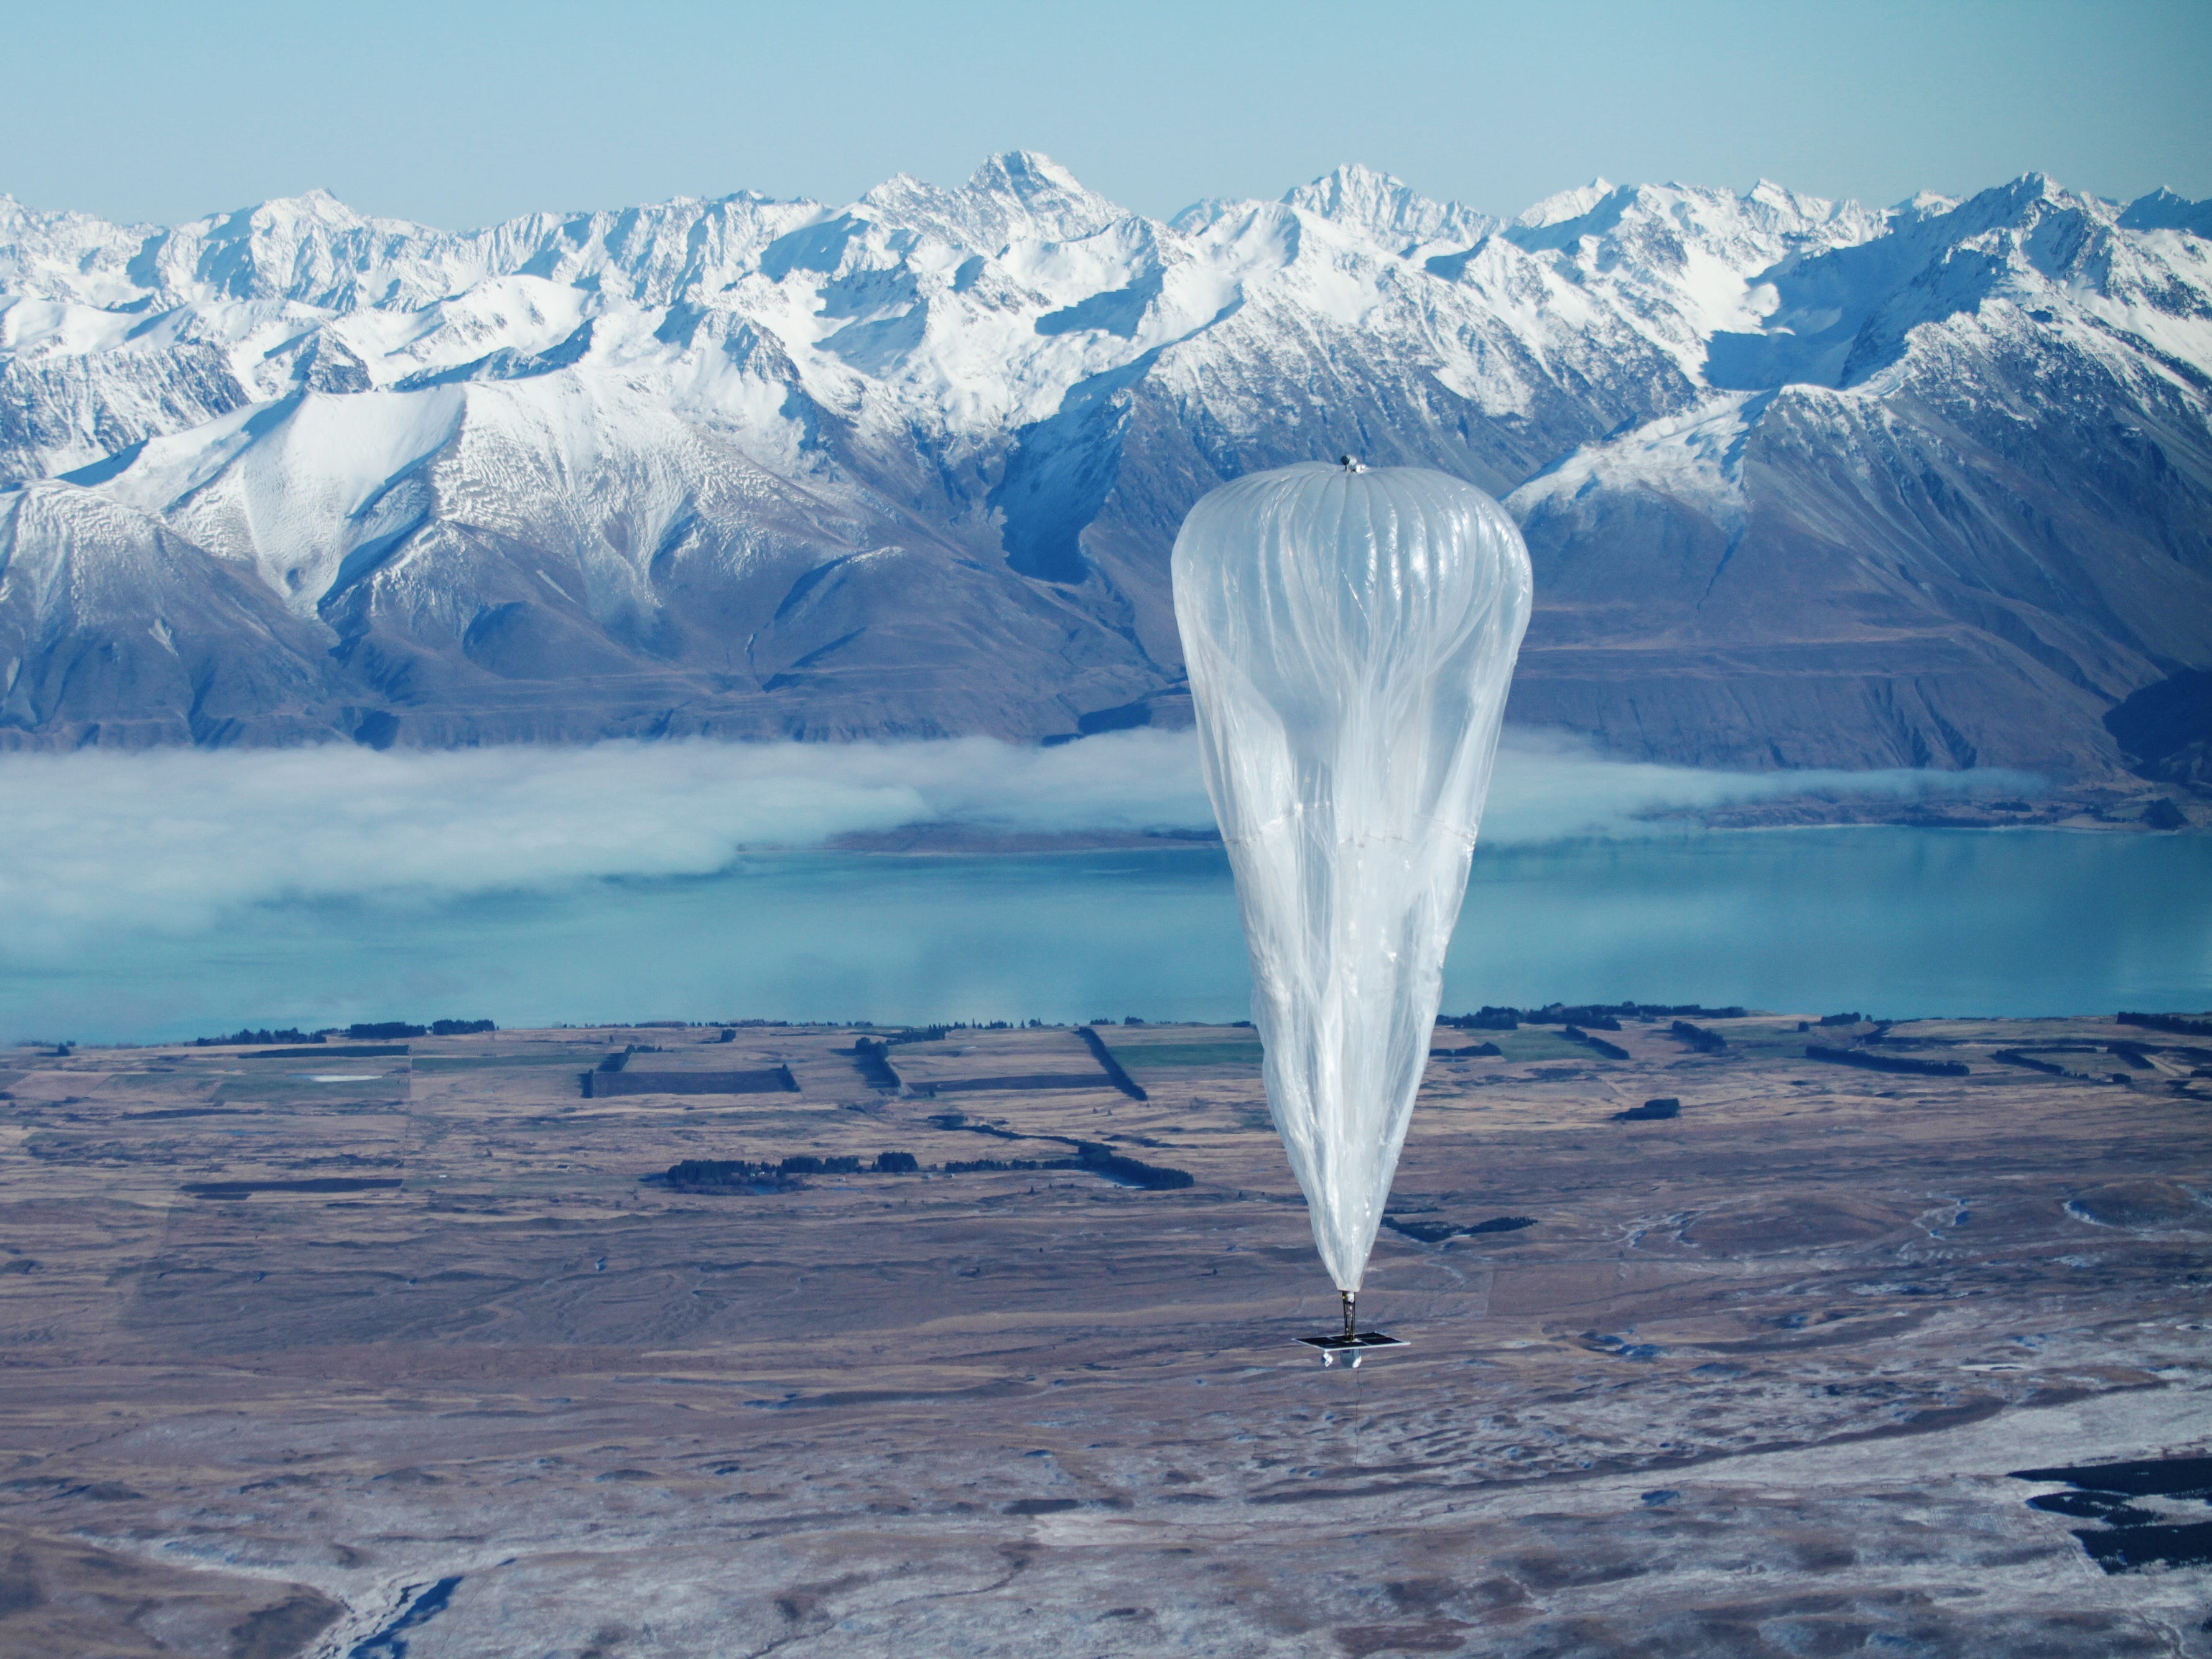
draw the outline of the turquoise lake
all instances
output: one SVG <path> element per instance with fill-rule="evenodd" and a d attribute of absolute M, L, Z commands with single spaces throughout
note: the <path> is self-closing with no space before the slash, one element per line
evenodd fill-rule
<path fill-rule="evenodd" d="M 253 904 L 198 933 L 105 932 L 63 956 L 22 959 L 0 940 L 0 1039 L 155 1040 L 264 1024 L 326 1025 L 377 1018 L 491 1017 L 504 1026 L 653 1019 L 1236 1019 L 1246 1014 L 1247 977 L 1227 864 L 1218 848 L 950 858 L 802 852 L 745 857 L 708 878 L 597 880 L 428 903 L 397 897 Z M 1803 1013 L 1856 1010 L 1886 1017 L 2041 1014 L 2212 1006 L 2212 843 L 2203 837 L 1863 828 L 1707 833 L 1481 850 L 1447 971 L 1446 1009 L 1598 1000 L 1733 1004 Z"/>

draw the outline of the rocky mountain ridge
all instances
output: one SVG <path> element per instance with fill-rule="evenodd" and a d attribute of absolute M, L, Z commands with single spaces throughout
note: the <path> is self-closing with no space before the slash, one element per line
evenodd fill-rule
<path fill-rule="evenodd" d="M 1927 197 L 1882 211 L 1788 192 L 1592 184 L 1504 223 L 1352 167 L 1269 202 L 1204 202 L 1165 223 L 1124 211 L 1041 155 L 995 156 L 959 190 L 897 177 L 843 209 L 750 195 L 520 221 L 461 234 L 360 216 L 319 191 L 165 230 L 0 204 L 0 745 L 356 742 L 432 745 L 684 733 L 819 738 L 983 732 L 1024 741 L 1184 717 L 1166 556 L 1183 512 L 1206 488 L 1253 469 L 1340 453 L 1451 471 L 1505 498 L 1537 559 L 1540 603 L 1508 717 L 1584 732 L 1626 756 L 1737 766 L 2008 766 L 2072 782 L 2201 772 L 2204 744 L 2154 719 L 2212 665 L 2212 207 L 2161 192 L 2123 207 L 2032 176 L 1963 201 Z"/>

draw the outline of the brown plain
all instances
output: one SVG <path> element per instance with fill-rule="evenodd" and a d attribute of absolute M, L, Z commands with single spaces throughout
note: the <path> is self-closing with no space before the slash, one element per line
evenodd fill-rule
<path fill-rule="evenodd" d="M 1360 1306 L 1412 1346 L 1352 1372 L 1322 1370 L 1294 1341 L 1337 1316 L 1265 1107 L 1249 1030 L 1153 1025 L 1103 1033 L 1150 1101 L 1116 1092 L 1066 1030 L 963 1031 L 891 1051 L 910 1090 L 978 1079 L 1056 1086 L 901 1095 L 870 1086 L 843 1028 L 520 1031 L 417 1042 L 403 1060 L 258 1059 L 240 1049 L 15 1050 L 0 1081 L 0 1655 L 692 1656 L 1621 1654 L 2206 1653 L 2204 1571 L 2106 1577 L 2008 1469 L 2179 1453 L 2205 1444 L 2212 1085 L 2160 1052 L 2148 1071 L 2079 1053 L 2053 1078 L 1990 1060 L 2021 1043 L 2144 1040 L 2106 1021 L 1925 1022 L 1897 1029 L 1969 1076 L 1893 1076 L 1807 1061 L 1794 1018 L 1712 1022 L 1730 1046 L 1710 1056 L 1632 1022 L 1615 1062 L 1533 1027 L 1497 1035 L 1503 1058 L 1437 1060 L 1398 1176 L 1394 1214 L 1452 1224 L 1527 1215 L 1537 1224 L 1425 1243 L 1383 1230 Z M 790 1192 L 694 1195 L 644 1182 L 678 1160 L 913 1153 L 921 1161 L 1065 1158 L 1073 1139 L 1194 1174 L 1188 1189 L 1138 1191 L 1083 1170 L 812 1176 Z M 652 1070 L 789 1066 L 798 1093 L 582 1097 L 578 1074 L 637 1040 Z M 1662 1094 L 1681 1099 L 1677 1120 L 1618 1123 L 1610 1115 Z"/>

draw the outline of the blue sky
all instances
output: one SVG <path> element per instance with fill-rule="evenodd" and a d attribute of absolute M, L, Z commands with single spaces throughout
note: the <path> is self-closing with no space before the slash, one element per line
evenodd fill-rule
<path fill-rule="evenodd" d="M 1425 191 L 1504 214 L 1595 176 L 1747 185 L 1763 174 L 1808 191 L 1887 204 L 1923 187 L 1961 193 L 2039 168 L 2075 187 L 2127 198 L 2162 183 L 2198 198 L 2212 192 L 2212 4 L 2206 0 L 1918 0 L 1918 3 L 1336 3 L 896 4 L 860 0 L 770 6 L 641 0 L 623 6 L 408 0 L 345 7 L 212 3 L 24 7 L 8 25 L 9 95 L 0 102 L 0 187 L 27 204 L 165 222 L 321 185 L 362 209 L 459 228 L 520 213 L 753 189 L 842 201 L 898 170 L 951 184 L 995 149 L 1041 149 L 1128 206 L 1163 216 L 1201 196 L 1270 195 L 1351 159 L 1392 171 Z"/>

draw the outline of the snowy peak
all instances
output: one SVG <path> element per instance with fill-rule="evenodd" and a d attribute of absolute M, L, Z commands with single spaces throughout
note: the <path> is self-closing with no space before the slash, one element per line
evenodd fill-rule
<path fill-rule="evenodd" d="M 896 177 L 844 211 L 748 193 L 584 214 L 535 216 L 461 235 L 361 215 L 319 190 L 161 232 L 0 204 L 0 278 L 11 304 L 0 342 L 16 364 L 74 359 L 92 378 L 12 434 L 16 477 L 76 470 L 150 435 L 304 390 L 324 394 L 617 372 L 738 433 L 763 458 L 793 453 L 779 402 L 791 389 L 882 431 L 933 430 L 957 449 L 988 449 L 1012 428 L 1047 417 L 1081 386 L 1169 348 L 1191 366 L 1225 350 L 1267 353 L 1308 332 L 1353 330 L 1495 417 L 1613 382 L 1664 386 L 1670 407 L 1718 390 L 1861 380 L 1898 358 L 1914 332 L 1998 298 L 2055 315 L 2109 301 L 2185 320 L 2203 286 L 2202 260 L 2161 254 L 2136 226 L 2187 231 L 2201 209 L 2165 191 L 2117 213 L 2036 174 L 1960 202 L 1887 214 L 1759 182 L 1747 191 L 1595 182 L 1538 204 L 1506 228 L 1372 168 L 1348 164 L 1273 203 L 1218 204 L 1164 227 L 1115 206 L 1045 155 L 1016 150 L 990 158 L 957 189 Z M 2191 362 L 2206 355 L 2176 326 L 2159 337 Z"/>
<path fill-rule="evenodd" d="M 1801 196 L 1765 179 L 1741 196 L 1725 190 L 1675 185 L 1607 186 L 1601 179 L 1584 189 L 1556 196 L 1522 216 L 1503 234 L 1523 249 L 1573 252 L 1587 240 L 1600 242 L 1602 258 L 1646 256 L 1680 260 L 1689 246 L 1699 246 L 1750 274 L 1759 260 L 1771 264 L 1804 249 L 1850 244 L 1885 234 L 1887 216 L 1854 203 Z"/>
<path fill-rule="evenodd" d="M 171 295 L 248 301 L 289 300 L 325 307 L 343 308 L 358 301 L 361 278 L 380 265 L 432 257 L 444 239 L 440 233 L 403 222 L 372 220 L 358 214 L 326 193 L 317 189 L 300 197 L 273 199 L 228 215 L 212 216 L 170 233 L 152 252 L 151 266 L 161 289 Z"/>
<path fill-rule="evenodd" d="M 1281 199 L 1285 204 L 1346 228 L 1362 231 L 1386 244 L 1473 243 L 1498 228 L 1501 222 L 1454 203 L 1438 203 L 1421 195 L 1392 175 L 1358 164 L 1346 164 L 1306 185 L 1292 188 Z"/>
<path fill-rule="evenodd" d="M 2031 173 L 2002 185 L 1977 193 L 1942 216 L 1943 234 L 1953 240 L 1963 240 L 1990 228 L 2027 230 L 2051 214 L 2067 214 L 2104 222 L 2116 216 L 2106 203 L 2067 191 L 2040 173 Z"/>
<path fill-rule="evenodd" d="M 1040 153 L 1019 149 L 994 154 L 980 165 L 967 183 L 967 190 L 975 195 L 1004 197 L 1019 204 L 1034 222 L 1069 240 L 1089 234 L 1127 213 L 1088 189 L 1067 169 Z"/>
<path fill-rule="evenodd" d="M 1511 222 L 1516 228 L 1537 229 L 1584 216 L 1614 191 L 1615 186 L 1600 176 L 1585 186 L 1564 191 L 1543 199 L 1516 216 Z"/>
<path fill-rule="evenodd" d="M 2206 316 L 2209 272 L 2201 253 L 2175 258 L 2142 238 L 2115 204 L 2068 190 L 2037 173 L 1960 201 L 1948 210 L 1902 223 L 1884 242 L 1832 259 L 1838 271 L 1829 286 L 1848 285 L 1866 295 L 1889 289 L 1875 307 L 1891 317 L 1893 331 L 1979 310 L 1987 301 L 2003 301 L 2054 325 L 2063 317 L 2106 316 L 2112 306 L 2142 307 L 2162 317 Z M 2188 345 L 2173 336 L 2183 355 L 2202 366 L 2211 337 Z M 2145 216 L 2184 217 L 2169 204 L 2157 204 Z"/>
<path fill-rule="evenodd" d="M 1086 189 L 1069 171 L 1040 153 L 1016 149 L 991 156 L 975 170 L 963 187 L 948 190 L 902 174 L 866 194 L 854 210 L 879 222 L 922 231 L 963 250 L 997 254 L 1018 240 L 1073 241 L 1085 238 L 1131 215 L 1109 200 Z"/>
<path fill-rule="evenodd" d="M 1764 178 L 1739 199 L 1747 218 L 1776 234 L 1818 237 L 1831 245 L 1852 245 L 1887 233 L 1890 216 L 1850 200 L 1840 201 L 1801 194 Z"/>
<path fill-rule="evenodd" d="M 409 222 L 372 219 L 361 214 L 319 185 L 295 197 L 271 198 L 228 217 L 226 222 L 234 227 L 242 217 L 254 232 L 263 234 L 285 234 L 296 237 L 305 227 L 327 234 L 337 234 L 374 225 L 394 234 L 432 238 L 440 234 Z"/>
<path fill-rule="evenodd" d="M 1603 299 L 1627 328 L 1664 354 L 1692 385 L 1706 379 L 1711 343 L 1718 337 L 1758 331 L 1772 305 L 1771 276 L 1799 259 L 1881 236 L 1888 229 L 1886 216 L 1856 206 L 1801 197 L 1765 182 L 1747 193 L 1675 185 L 1612 186 L 1601 179 L 1539 204 L 1500 233 L 1500 238 L 1578 292 Z M 1708 384 L 1737 388 L 1748 383 L 1728 377 Z"/>
<path fill-rule="evenodd" d="M 2179 230 L 2200 238 L 2212 239 L 2212 199 L 2193 202 L 2163 186 L 2129 204 L 2118 221 L 2122 228 L 2138 231 Z"/>
<path fill-rule="evenodd" d="M 1596 180 L 1535 205 L 1507 226 L 1352 163 L 1269 202 L 1212 203 L 1164 226 L 1117 207 L 1045 155 L 1015 149 L 990 157 L 957 188 L 896 176 L 844 210 L 746 192 L 586 213 L 531 216 L 459 234 L 361 214 L 319 189 L 162 231 L 0 204 L 0 348 L 19 373 L 51 362 L 30 417 L 5 428 L 0 477 L 50 476 L 100 463 L 140 440 L 291 395 L 618 374 L 732 433 L 765 461 L 807 453 L 784 410 L 794 391 L 860 432 L 937 434 L 953 452 L 981 454 L 1112 374 L 1201 373 L 1225 353 L 1267 355 L 1325 337 L 1413 366 L 1492 419 L 1590 401 L 1592 387 L 1645 387 L 1618 405 L 1599 395 L 1605 423 L 1684 408 L 1707 391 L 1860 381 L 1899 361 L 1919 331 L 2003 299 L 2023 313 L 2100 317 L 2191 363 L 2212 356 L 2199 321 L 2206 276 L 2193 239 L 2206 207 L 2161 191 L 2121 211 L 2034 174 L 1970 198 L 1886 212 L 1799 194 L 1764 179 L 1746 191 Z M 1265 418 L 1262 399 L 1232 416 L 1238 428 Z"/>

